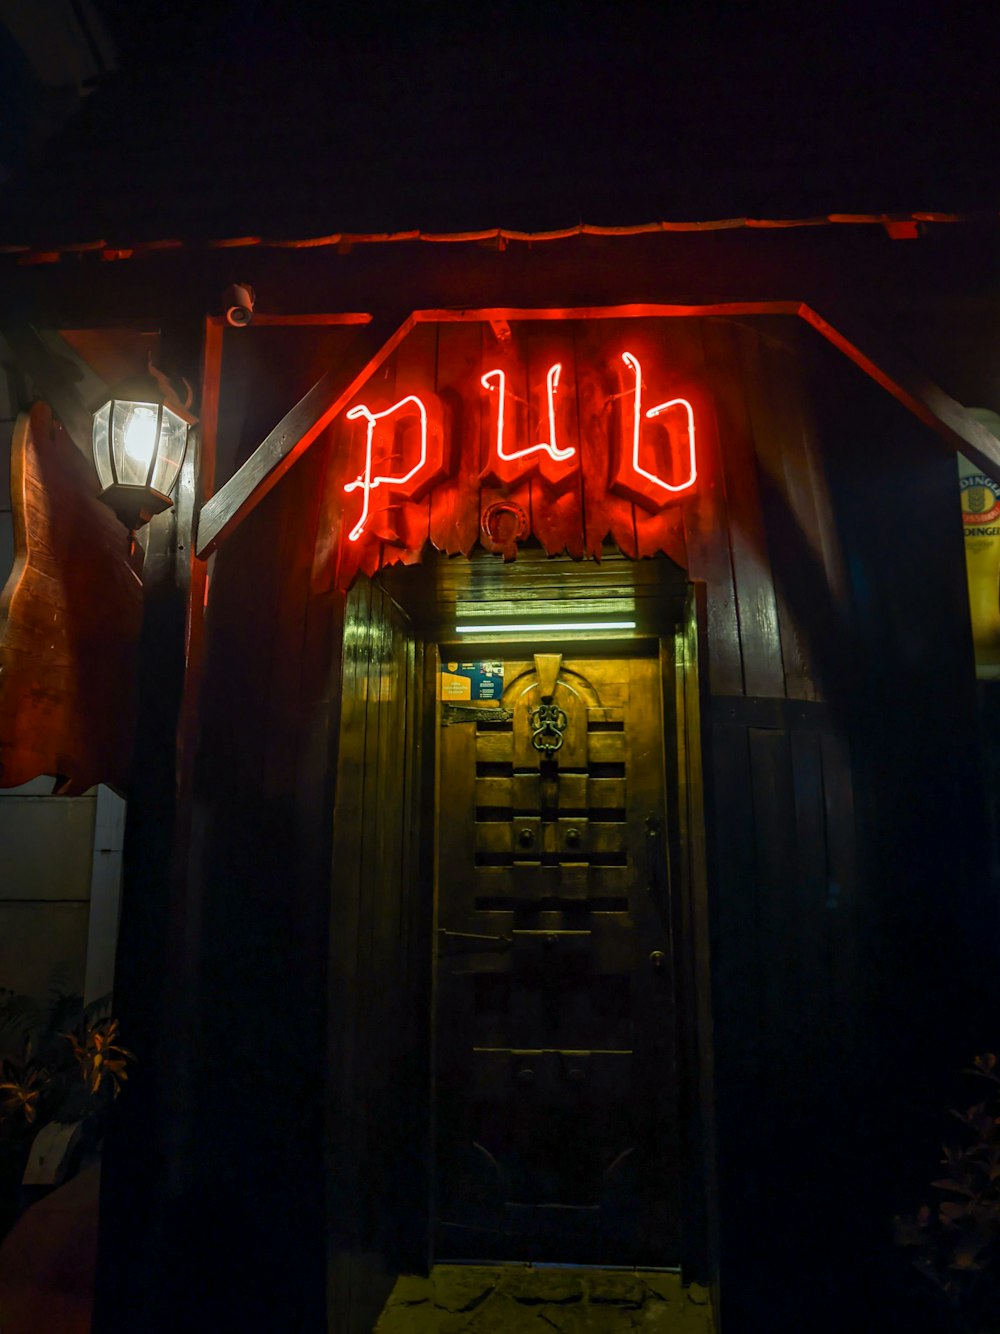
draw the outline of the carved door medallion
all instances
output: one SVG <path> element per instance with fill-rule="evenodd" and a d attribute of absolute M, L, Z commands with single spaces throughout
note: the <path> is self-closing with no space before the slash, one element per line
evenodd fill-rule
<path fill-rule="evenodd" d="M 664 812 L 663 735 L 658 661 L 654 658 L 566 659 L 552 653 L 507 660 L 500 708 L 442 710 L 440 727 L 436 1045 L 436 1256 L 441 1259 L 521 1259 L 583 1263 L 668 1265 L 676 1262 L 678 1181 L 673 1006 Z"/>

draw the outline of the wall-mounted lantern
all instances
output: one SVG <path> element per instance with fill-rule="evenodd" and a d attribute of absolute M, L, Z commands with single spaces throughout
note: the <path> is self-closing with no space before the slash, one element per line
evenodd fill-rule
<path fill-rule="evenodd" d="M 103 490 L 99 498 L 112 508 L 131 534 L 172 505 L 170 494 L 176 484 L 185 455 L 190 427 L 195 421 L 172 395 L 164 395 L 160 383 L 163 379 L 157 373 L 120 387 L 112 398 L 94 413 L 93 444 L 94 458 Z"/>

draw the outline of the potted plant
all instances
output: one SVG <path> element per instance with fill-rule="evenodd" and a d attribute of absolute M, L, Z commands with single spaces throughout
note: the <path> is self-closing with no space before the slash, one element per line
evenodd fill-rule
<path fill-rule="evenodd" d="M 984 1096 L 964 1111 L 952 1111 L 962 1127 L 959 1143 L 943 1146 L 944 1175 L 930 1184 L 940 1197 L 936 1205 L 925 1205 L 915 1214 L 895 1219 L 896 1240 L 907 1249 L 914 1265 L 937 1298 L 945 1328 L 967 1334 L 1000 1334 L 1000 1058 L 991 1052 L 977 1057 L 966 1073 L 976 1078 Z"/>
<path fill-rule="evenodd" d="M 54 990 L 45 1005 L 0 989 L 0 1237 L 8 1230 L 25 1204 L 60 1182 L 67 1173 L 71 1153 L 75 1160 L 98 1151 L 109 1109 L 128 1077 L 128 1064 L 135 1057 L 118 1042 L 118 1022 L 107 1013 L 108 997 L 85 1008 L 80 997 Z M 56 1171 L 37 1172 L 28 1179 L 46 1184 L 23 1187 L 25 1169 L 40 1138 L 47 1139 L 45 1151 L 62 1155 Z"/>

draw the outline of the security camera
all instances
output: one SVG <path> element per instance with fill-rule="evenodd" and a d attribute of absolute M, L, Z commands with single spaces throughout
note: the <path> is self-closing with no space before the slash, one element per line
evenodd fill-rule
<path fill-rule="evenodd" d="M 255 299 L 254 289 L 248 283 L 237 283 L 228 287 L 223 295 L 223 303 L 226 321 L 230 326 L 238 328 L 247 326 L 252 322 Z"/>

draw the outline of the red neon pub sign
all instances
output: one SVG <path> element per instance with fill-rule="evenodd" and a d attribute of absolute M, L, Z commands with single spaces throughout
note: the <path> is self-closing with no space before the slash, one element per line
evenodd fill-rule
<path fill-rule="evenodd" d="M 696 494 L 714 445 L 714 415 L 699 327 L 687 319 L 603 319 L 584 314 L 513 321 L 464 315 L 417 321 L 386 360 L 377 364 L 335 420 L 337 437 L 326 492 L 332 542 L 323 545 L 345 590 L 360 570 L 370 574 L 385 564 L 418 561 L 426 544 L 450 555 L 469 554 L 477 544 L 514 560 L 518 544 L 530 538 L 551 555 L 599 558 L 608 541 L 635 558 L 663 551 L 677 560 L 686 510 L 679 503 Z"/>

